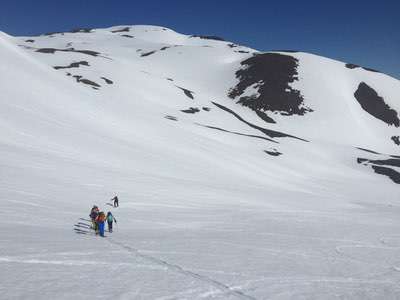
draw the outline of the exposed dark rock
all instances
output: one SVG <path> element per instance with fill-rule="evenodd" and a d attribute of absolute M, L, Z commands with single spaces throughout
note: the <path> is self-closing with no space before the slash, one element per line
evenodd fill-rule
<path fill-rule="evenodd" d="M 199 35 L 191 35 L 190 38 L 197 38 L 211 40 L 222 41 L 226 41 L 222 38 L 217 36 Z"/>
<path fill-rule="evenodd" d="M 357 90 L 354 94 L 356 99 L 364 110 L 376 118 L 390 125 L 395 125 L 393 126 L 400 127 L 400 121 L 398 117 L 398 113 L 393 109 L 391 109 L 389 105 L 386 104 L 383 98 L 379 96 L 375 90 L 368 86 L 365 82 L 361 82 L 359 85 Z"/>
<path fill-rule="evenodd" d="M 275 149 L 272 151 L 264 150 L 264 152 L 272 156 L 279 156 L 283 154 L 279 152 Z"/>
<path fill-rule="evenodd" d="M 256 113 L 258 116 L 266 122 L 269 123 L 276 123 L 276 121 L 270 117 L 264 112 L 259 110 L 257 110 Z"/>
<path fill-rule="evenodd" d="M 92 29 L 90 28 L 75 28 L 77 29 L 73 29 L 69 32 L 72 33 L 91 33 L 92 31 Z"/>
<path fill-rule="evenodd" d="M 391 159 L 377 160 L 373 160 L 362 158 L 358 158 L 357 161 L 359 164 L 364 163 L 374 164 L 376 165 L 387 166 L 400 167 L 400 159 L 390 158 Z"/>
<path fill-rule="evenodd" d="M 294 50 L 285 50 L 279 49 L 275 49 L 270 51 L 279 52 L 293 53 L 297 53 L 300 51 Z"/>
<path fill-rule="evenodd" d="M 234 51 L 234 52 L 239 53 L 251 53 L 249 51 L 239 50 L 238 51 Z"/>
<path fill-rule="evenodd" d="M 108 84 L 113 84 L 113 81 L 105 77 L 99 77 L 102 79 Z"/>
<path fill-rule="evenodd" d="M 369 71 L 378 73 L 382 73 L 381 72 L 375 69 L 370 68 L 366 67 L 362 67 L 363 69 Z"/>
<path fill-rule="evenodd" d="M 202 110 L 209 112 L 211 109 L 212 108 L 206 107 L 202 107 Z"/>
<path fill-rule="evenodd" d="M 58 51 L 61 52 L 73 52 L 80 53 L 92 56 L 99 56 L 101 53 L 95 51 L 89 50 L 77 50 L 73 48 L 62 49 L 50 48 L 39 48 L 41 49 L 37 49 L 36 52 L 49 54 L 53 54 Z"/>
<path fill-rule="evenodd" d="M 182 90 L 187 97 L 191 99 L 194 99 L 193 92 L 184 88 L 177 86 L 175 86 Z"/>
<path fill-rule="evenodd" d="M 233 43 L 230 43 L 226 45 L 229 46 L 227 47 L 234 48 L 239 46 Z"/>
<path fill-rule="evenodd" d="M 93 29 L 87 28 L 75 28 L 77 29 L 73 29 L 68 32 L 70 33 L 91 33 Z M 50 33 L 46 33 L 43 35 L 50 36 L 58 34 L 64 35 L 66 33 L 64 32 L 48 32 Z"/>
<path fill-rule="evenodd" d="M 171 78 L 165 78 L 169 81 L 175 81 Z"/>
<path fill-rule="evenodd" d="M 57 34 L 61 34 L 64 35 L 64 32 L 49 32 L 42 35 L 49 36 Z"/>
<path fill-rule="evenodd" d="M 400 146 L 400 136 L 392 136 L 391 139 L 395 144 Z"/>
<path fill-rule="evenodd" d="M 365 70 L 373 72 L 380 73 L 380 71 L 370 68 L 366 67 L 362 67 L 358 65 L 350 63 L 347 63 L 345 64 L 346 68 L 352 69 L 361 68 Z"/>
<path fill-rule="evenodd" d="M 76 75 L 72 76 L 75 78 L 78 83 L 82 83 L 88 85 L 90 85 L 94 87 L 101 87 L 100 85 L 90 80 L 83 78 L 81 77 L 83 76 Z"/>
<path fill-rule="evenodd" d="M 346 68 L 353 69 L 361 67 L 360 66 L 355 64 L 349 63 L 347 63 L 345 64 Z"/>
<path fill-rule="evenodd" d="M 160 50 L 155 50 L 151 51 L 141 54 L 141 57 L 143 57 L 151 55 L 157 52 L 158 51 L 164 51 L 172 47 L 178 47 L 181 45 L 176 45 L 172 46 L 165 46 L 159 49 Z M 142 49 L 138 49 L 137 51 L 138 51 Z"/>
<path fill-rule="evenodd" d="M 190 108 L 185 110 L 181 110 L 181 112 L 193 114 L 200 112 L 200 109 L 198 108 L 190 107 Z"/>
<path fill-rule="evenodd" d="M 227 112 L 228 112 L 234 116 L 239 120 L 244 123 L 253 128 L 260 131 L 266 135 L 272 138 L 278 137 L 276 138 L 288 137 L 300 140 L 305 142 L 309 142 L 307 140 L 291 135 L 276 131 L 260 127 L 249 122 L 245 120 L 237 114 L 228 108 L 224 106 L 214 102 L 212 102 L 214 105 L 223 110 Z"/>
<path fill-rule="evenodd" d="M 29 40 L 25 40 L 25 42 L 33 43 L 36 41 L 32 39 L 27 39 Z"/>
<path fill-rule="evenodd" d="M 134 36 L 125 34 L 124 34 L 120 36 L 128 38 L 134 38 Z"/>
<path fill-rule="evenodd" d="M 292 56 L 274 53 L 265 53 L 261 54 L 256 54 L 249 58 L 241 62 L 242 68 L 236 72 L 236 76 L 239 80 L 238 84 L 230 90 L 228 96 L 233 99 L 240 97 L 237 102 L 255 111 L 263 111 L 261 112 L 272 111 L 277 112 L 283 115 L 303 115 L 308 112 L 312 112 L 313 110 L 305 106 L 303 101 L 303 97 L 298 90 L 292 88 L 288 85 L 298 79 L 297 72 L 298 60 Z M 251 96 L 241 96 L 249 86 L 254 86 L 259 92 Z"/>
<path fill-rule="evenodd" d="M 398 158 L 393 158 L 381 160 L 373 160 L 362 158 L 358 158 L 357 161 L 360 164 L 367 165 L 371 165 L 371 166 L 375 172 L 375 173 L 387 176 L 394 182 L 400 184 L 400 173 L 393 169 L 388 167 L 388 166 L 395 167 L 400 167 L 400 157 L 396 157 Z M 391 157 L 395 157 L 397 156 L 393 156 Z"/>
<path fill-rule="evenodd" d="M 177 121 L 178 119 L 176 117 L 168 115 L 166 115 L 165 118 L 169 120 Z"/>
<path fill-rule="evenodd" d="M 74 62 L 72 63 L 68 66 L 54 66 L 53 68 L 57 70 L 60 69 L 75 68 L 79 68 L 80 65 L 89 66 L 89 63 L 86 61 L 81 61 L 77 62 Z"/>
<path fill-rule="evenodd" d="M 375 154 L 381 155 L 381 153 L 371 150 L 363 148 L 357 147 L 356 146 L 357 149 L 367 152 Z"/>
<path fill-rule="evenodd" d="M 249 137 L 266 140 L 275 143 L 279 143 L 273 140 L 262 136 L 254 135 L 245 134 L 237 132 L 226 130 L 222 128 L 213 126 L 205 125 L 196 123 L 197 125 L 212 129 L 213 129 L 224 132 L 231 133 L 237 135 Z"/>
<path fill-rule="evenodd" d="M 144 57 L 149 56 L 155 53 L 156 53 L 155 49 L 154 51 L 152 51 L 144 53 L 141 54 L 141 57 Z"/>
<path fill-rule="evenodd" d="M 373 170 L 374 168 L 375 173 L 387 176 L 388 177 L 395 183 L 400 184 L 400 173 L 398 172 L 393 169 L 385 167 L 372 165 Z"/>
<path fill-rule="evenodd" d="M 111 31 L 113 33 L 125 32 L 129 32 L 130 31 L 130 27 L 124 27 L 124 28 Z"/>
<path fill-rule="evenodd" d="M 67 76 L 71 76 L 72 74 L 68 72 L 66 74 Z"/>

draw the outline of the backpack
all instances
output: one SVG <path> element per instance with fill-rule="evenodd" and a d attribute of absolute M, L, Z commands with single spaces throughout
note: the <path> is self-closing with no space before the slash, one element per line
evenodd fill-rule
<path fill-rule="evenodd" d="M 110 213 L 107 217 L 107 221 L 109 222 L 113 222 L 113 215 L 111 214 Z"/>

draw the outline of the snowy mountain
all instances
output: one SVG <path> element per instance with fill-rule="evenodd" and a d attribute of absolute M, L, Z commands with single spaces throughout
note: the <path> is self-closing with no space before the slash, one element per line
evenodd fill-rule
<path fill-rule="evenodd" d="M 0 32 L 0 106 L 0 149 L 2 210 L 0 214 L 0 295 L 5 298 L 78 299 L 115 297 L 123 299 L 395 299 L 399 297 L 400 264 L 399 205 L 400 171 L 400 81 L 374 70 L 302 52 L 284 51 L 262 52 L 212 36 L 184 35 L 158 26 L 116 26 L 103 29 L 81 29 L 32 37 L 13 37 Z M 86 228 L 89 211 L 94 203 L 113 212 L 118 221 L 117 230 L 102 241 Z M 113 210 L 107 201 L 117 193 L 120 199 L 120 207 Z"/>

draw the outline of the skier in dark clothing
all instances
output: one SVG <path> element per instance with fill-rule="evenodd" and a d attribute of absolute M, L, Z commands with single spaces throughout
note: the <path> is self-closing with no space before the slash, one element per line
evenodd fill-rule
<path fill-rule="evenodd" d="M 113 206 L 115 207 L 118 207 L 119 205 L 119 201 L 117 196 L 116 196 L 110 200 L 114 201 L 113 202 Z"/>
<path fill-rule="evenodd" d="M 92 208 L 89 216 L 90 216 L 92 223 L 92 227 L 96 232 L 97 234 L 98 228 L 97 223 L 95 221 L 99 213 L 99 210 L 97 206 L 95 205 L 94 204 L 93 208 Z"/>
<path fill-rule="evenodd" d="M 114 220 L 116 224 L 117 222 L 117 221 L 114 216 L 113 216 L 111 212 L 108 212 L 106 217 L 108 226 L 108 231 L 111 233 L 113 230 L 113 222 Z"/>

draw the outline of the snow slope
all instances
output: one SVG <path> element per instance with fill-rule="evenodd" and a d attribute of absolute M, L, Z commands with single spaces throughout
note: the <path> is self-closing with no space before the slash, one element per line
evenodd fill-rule
<path fill-rule="evenodd" d="M 0 32 L 0 106 L 0 192 L 2 203 L 0 214 L 0 296 L 5 299 L 85 299 L 89 297 L 129 299 L 394 299 L 400 297 L 399 185 L 400 181 L 399 137 L 400 82 L 389 76 L 360 67 L 301 52 L 262 52 L 211 37 L 198 37 L 179 34 L 169 29 L 155 26 L 117 26 L 111 28 L 49 34 L 36 37 L 12 37 Z M 89 211 L 93 203 L 113 212 L 118 221 L 115 232 L 102 239 L 95 237 L 87 228 Z M 117 193 L 120 199 L 120 207 L 114 210 L 107 203 Z"/>

